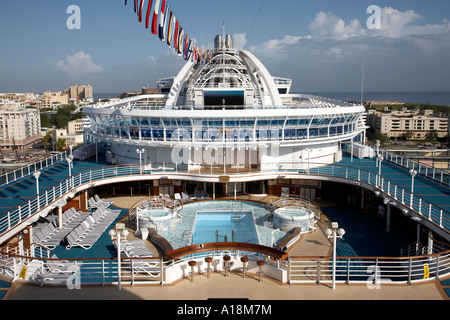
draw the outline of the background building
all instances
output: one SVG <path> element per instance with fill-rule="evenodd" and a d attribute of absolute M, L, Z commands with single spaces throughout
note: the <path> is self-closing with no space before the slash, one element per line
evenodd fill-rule
<path fill-rule="evenodd" d="M 41 108 L 49 108 L 56 109 L 61 106 L 63 105 L 67 105 L 69 100 L 67 92 L 63 91 L 60 91 L 54 92 L 47 91 L 43 93 Z"/>
<path fill-rule="evenodd" d="M 409 110 L 403 109 L 398 111 L 384 112 L 373 110 L 368 110 L 368 125 L 373 127 L 378 133 L 385 134 L 390 138 L 397 138 L 401 137 L 405 134 L 411 134 L 410 139 L 425 139 L 430 133 L 435 133 L 438 138 L 446 137 L 448 133 L 448 118 L 444 116 L 434 115 L 432 110 L 426 110 L 422 113 L 417 110 Z"/>
<path fill-rule="evenodd" d="M 77 101 L 85 100 L 91 102 L 93 102 L 93 90 L 91 85 L 85 85 L 81 86 L 75 85 L 69 88 L 69 100 L 74 101 L 72 102 L 77 103 Z"/>
<path fill-rule="evenodd" d="M 0 147 L 5 150 L 11 150 L 15 148 L 20 150 L 30 146 L 34 143 L 40 140 L 41 137 L 40 128 L 41 130 L 39 109 L 26 109 L 16 106 L 5 106 L 0 109 Z"/>

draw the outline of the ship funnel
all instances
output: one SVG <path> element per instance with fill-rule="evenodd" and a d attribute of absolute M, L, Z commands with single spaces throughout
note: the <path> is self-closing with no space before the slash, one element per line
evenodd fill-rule
<path fill-rule="evenodd" d="M 231 35 L 229 34 L 228 33 L 225 37 L 225 40 L 224 37 L 222 35 L 218 35 L 215 37 L 214 44 L 214 48 L 217 49 L 229 48 L 233 48 L 233 40 Z"/>
<path fill-rule="evenodd" d="M 214 44 L 214 48 L 217 49 L 221 49 L 223 46 L 223 40 L 221 35 L 217 35 L 215 38 Z"/>
<path fill-rule="evenodd" d="M 233 48 L 233 40 L 231 35 L 229 34 L 227 34 L 225 40 L 225 47 L 228 48 Z"/>

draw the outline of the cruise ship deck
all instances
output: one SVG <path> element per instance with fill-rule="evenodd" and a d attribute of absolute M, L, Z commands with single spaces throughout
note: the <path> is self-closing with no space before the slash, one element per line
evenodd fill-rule
<path fill-rule="evenodd" d="M 250 51 L 234 49 L 231 35 L 217 36 L 205 59 L 187 62 L 176 77 L 158 81 L 159 94 L 148 94 L 85 106 L 83 111 L 88 123 L 84 129 L 85 145 L 0 176 L 0 274 L 14 285 L 28 283 L 44 287 L 65 286 L 68 290 L 90 286 L 133 286 L 147 285 L 150 295 L 173 288 L 201 285 L 205 280 L 230 286 L 241 276 L 244 282 L 254 281 L 247 288 L 277 284 L 280 290 L 299 292 L 303 285 L 319 285 L 321 291 L 325 288 L 351 290 L 365 284 L 368 298 L 382 288 L 406 286 L 409 291 L 434 284 L 433 298 L 444 292 L 444 282 L 450 274 L 450 206 L 448 202 L 450 174 L 366 145 L 366 110 L 363 105 L 304 94 L 290 94 L 291 80 L 273 76 Z M 201 297 L 217 296 L 219 290 Z M 16 298 L 25 289 L 19 285 Z M 246 292 L 245 296 L 263 298 Z"/>
<path fill-rule="evenodd" d="M 376 158 L 359 159 L 344 152 L 342 161 L 336 164 L 308 169 L 299 169 L 295 174 L 302 178 L 327 180 L 333 183 L 321 192 L 331 194 L 316 200 L 323 213 L 316 232 L 304 234 L 288 250 L 289 256 L 299 259 L 331 259 L 332 244 L 324 232 L 330 221 L 337 221 L 346 231 L 344 238 L 337 241 L 337 256 L 355 259 L 370 257 L 399 257 L 401 249 L 423 238 L 424 230 L 415 226 L 428 226 L 445 244 L 448 231 L 448 176 L 431 171 L 427 168 L 414 167 L 420 172 L 415 178 L 413 200 L 410 194 L 405 192 L 411 188 L 410 167 L 415 165 L 382 150 L 384 157 L 381 166 L 381 180 L 371 181 L 380 171 Z M 117 291 L 116 281 L 110 282 L 114 287 L 87 288 L 81 293 L 63 288 L 28 286 L 16 278 L 9 292 L 10 280 L 6 279 L 3 291 L 5 297 L 11 299 L 50 299 L 54 297 L 80 298 L 85 300 L 88 296 L 115 299 L 186 299 L 186 292 L 195 288 L 196 296 L 189 295 L 189 299 L 227 298 L 276 299 L 448 299 L 448 270 L 445 266 L 448 253 L 440 257 L 444 273 L 438 277 L 396 285 L 383 283 L 377 290 L 371 290 L 367 285 L 346 283 L 341 277 L 336 291 L 330 289 L 330 283 L 325 277 L 319 286 L 313 281 L 300 282 L 290 281 L 291 285 L 287 287 L 267 274 L 261 284 L 256 273 L 249 272 L 249 277 L 243 279 L 238 269 L 232 272 L 230 277 L 225 277 L 223 271 L 214 272 L 208 280 L 203 271 L 194 277 L 194 283 L 185 275 L 178 280 L 162 286 L 131 286 L 125 280 L 123 291 Z M 61 246 L 53 251 L 61 259 L 115 258 L 116 254 L 108 233 L 136 202 L 148 198 L 147 189 L 140 193 L 129 189 L 113 196 L 111 189 L 91 187 L 105 199 L 114 200 L 113 209 L 119 208 L 122 213 L 90 250 L 75 248 L 68 251 Z M 15 207 L 36 200 L 36 179 L 31 173 L 22 178 L 3 185 L 1 189 L 1 204 L 3 217 Z M 56 159 L 55 163 L 41 169 L 38 183 L 40 192 L 51 190 L 69 179 L 68 161 Z M 72 177 L 103 170 L 103 174 L 112 168 L 101 154 L 84 161 L 73 160 Z M 234 196 L 224 197 L 220 195 L 215 196 L 216 200 L 256 201 L 268 204 L 280 196 L 238 194 Z M 382 195 L 391 199 L 386 202 L 398 211 L 389 218 L 370 207 L 383 201 Z M 146 180 L 152 173 L 137 170 L 120 177 L 131 181 Z M 159 247 L 152 243 L 147 243 L 155 258 L 161 255 Z M 279 173 L 285 177 L 294 174 L 291 169 L 284 171 L 279 167 Z M 235 175 L 241 177 L 247 174 L 268 174 L 264 172 L 244 172 Z M 222 289 L 208 291 L 211 282 Z M 411 205 L 408 215 L 400 208 Z M 262 286 L 268 290 L 256 290 Z M 230 291 L 230 287 L 242 289 Z M 399 202 L 394 205 L 395 199 Z"/>

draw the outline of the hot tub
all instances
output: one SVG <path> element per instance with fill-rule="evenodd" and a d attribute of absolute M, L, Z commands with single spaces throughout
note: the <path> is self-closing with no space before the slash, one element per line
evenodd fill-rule
<path fill-rule="evenodd" d="M 273 213 L 273 219 L 274 227 L 279 229 L 283 231 L 289 231 L 296 227 L 301 227 L 301 233 L 309 232 L 312 227 L 313 227 L 315 218 L 314 212 L 311 209 L 299 207 L 280 207 L 282 208 L 275 209 Z"/>
<path fill-rule="evenodd" d="M 159 208 L 143 209 L 139 208 L 137 213 L 139 221 L 139 226 L 142 230 L 142 228 L 155 228 L 159 231 L 174 227 L 177 220 L 177 211 L 166 207 L 157 207 Z"/>

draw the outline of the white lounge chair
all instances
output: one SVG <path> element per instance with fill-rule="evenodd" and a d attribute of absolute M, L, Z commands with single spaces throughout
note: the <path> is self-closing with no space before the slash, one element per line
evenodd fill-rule
<path fill-rule="evenodd" d="M 95 201 L 99 204 L 106 204 L 110 205 L 114 203 L 114 200 L 109 200 L 101 198 L 97 195 L 94 195 L 94 197 Z"/>
<path fill-rule="evenodd" d="M 57 256 L 54 254 L 49 258 L 53 260 L 47 260 L 45 264 L 45 265 L 50 272 L 55 273 L 60 273 L 67 272 L 70 267 L 75 265 L 76 266 L 80 266 L 83 264 L 76 261 L 60 260 L 59 260 Z"/>
<path fill-rule="evenodd" d="M 202 195 L 200 190 L 195 190 L 194 193 L 195 198 L 198 200 L 203 200 L 203 195 Z"/>
<path fill-rule="evenodd" d="M 124 268 L 130 269 L 128 270 L 135 275 L 144 273 L 148 275 L 153 277 L 157 277 L 161 275 L 161 266 L 160 266 L 158 261 L 156 260 L 140 259 L 130 259 L 129 261 L 125 262 L 124 263 Z"/>
<path fill-rule="evenodd" d="M 185 203 L 193 201 L 189 195 L 183 192 L 181 194 L 182 199 L 181 199 L 183 203 Z"/>
<path fill-rule="evenodd" d="M 201 190 L 200 193 L 202 195 L 203 199 L 211 199 L 211 197 L 207 194 L 206 190 Z"/>

